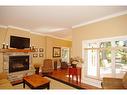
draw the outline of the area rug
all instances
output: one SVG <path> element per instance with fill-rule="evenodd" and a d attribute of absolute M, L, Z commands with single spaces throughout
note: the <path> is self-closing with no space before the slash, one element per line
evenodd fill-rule
<path fill-rule="evenodd" d="M 57 89 L 64 90 L 77 90 L 75 88 L 60 82 L 50 78 L 46 77 L 43 78 L 48 78 L 46 79 L 50 80 L 50 89 L 54 89 L 59 90 Z M 21 84 L 15 85 L 14 88 L 17 89 L 24 89 L 23 86 L 22 82 Z M 30 89 L 26 84 L 25 89 Z"/>

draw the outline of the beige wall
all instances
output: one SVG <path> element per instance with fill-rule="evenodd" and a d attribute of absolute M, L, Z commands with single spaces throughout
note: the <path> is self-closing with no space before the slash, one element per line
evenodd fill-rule
<path fill-rule="evenodd" d="M 71 49 L 72 45 L 72 42 L 70 41 L 58 39 L 50 37 L 46 37 L 46 58 L 50 58 L 54 60 L 57 60 L 61 58 L 56 57 L 58 58 L 53 58 L 53 47 L 67 47 Z M 60 65 L 58 60 L 58 67 Z"/>
<path fill-rule="evenodd" d="M 27 37 L 31 39 L 30 42 L 31 40 L 31 45 L 34 46 L 36 47 L 34 48 L 43 48 L 44 50 L 44 57 L 38 57 L 32 58 L 32 63 L 37 63 L 42 64 L 45 57 L 46 58 L 52 58 L 52 47 L 57 47 L 55 46 L 64 47 L 71 47 L 72 45 L 71 46 L 71 41 L 67 41 L 54 38 L 50 37 L 48 37 L 44 36 L 31 33 L 29 31 L 25 31 L 23 30 L 10 27 L 4 28 L 0 27 L 0 48 L 2 48 L 2 43 L 4 43 L 9 44 L 10 42 L 10 35 L 13 35 L 23 37 Z M 3 66 L 3 53 L 0 53 L 0 72 L 2 72 L 3 68 L 2 70 Z M 35 52 L 38 54 L 39 54 L 39 52 Z M 33 54 L 34 53 L 30 54 L 33 55 Z"/>
<path fill-rule="evenodd" d="M 75 56 L 81 56 L 82 54 L 82 41 L 85 40 L 95 39 L 102 38 L 112 37 L 119 36 L 123 36 L 127 35 L 127 15 L 123 15 L 123 16 L 116 17 L 106 20 L 105 20 L 91 24 L 78 28 L 74 29 L 73 28 L 72 44 L 72 55 Z"/>
<path fill-rule="evenodd" d="M 0 26 L 0 48 L 2 48 L 2 43 L 4 42 L 7 29 L 5 28 L 1 28 Z M 3 70 L 3 53 L 0 52 L 0 72 L 4 71 Z"/>
<path fill-rule="evenodd" d="M 72 42 L 70 41 L 63 40 L 50 37 L 46 37 L 46 55 L 47 53 L 46 58 L 52 58 L 53 47 L 67 47 L 71 48 L 72 44 Z"/>

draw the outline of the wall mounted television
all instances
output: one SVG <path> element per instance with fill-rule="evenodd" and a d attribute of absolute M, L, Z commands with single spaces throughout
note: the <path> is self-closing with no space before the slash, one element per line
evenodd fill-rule
<path fill-rule="evenodd" d="M 30 46 L 30 38 L 21 37 L 17 36 L 10 36 L 10 47 L 13 48 L 22 49 L 31 47 Z"/>

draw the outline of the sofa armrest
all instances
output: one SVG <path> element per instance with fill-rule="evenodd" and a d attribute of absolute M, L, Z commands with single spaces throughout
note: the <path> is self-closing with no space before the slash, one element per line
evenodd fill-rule
<path fill-rule="evenodd" d="M 102 87 L 102 88 L 107 89 L 123 89 L 122 79 L 118 78 L 105 78 L 107 77 L 103 78 L 103 82 L 101 83 Z"/>
<path fill-rule="evenodd" d="M 7 79 L 7 73 L 3 72 L 1 73 L 0 74 L 0 79 Z"/>

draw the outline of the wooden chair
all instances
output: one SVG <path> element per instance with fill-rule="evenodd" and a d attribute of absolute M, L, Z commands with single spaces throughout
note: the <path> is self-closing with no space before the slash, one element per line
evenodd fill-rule
<path fill-rule="evenodd" d="M 44 59 L 43 65 L 42 68 L 42 72 L 43 74 L 52 73 L 53 71 L 52 59 Z"/>

